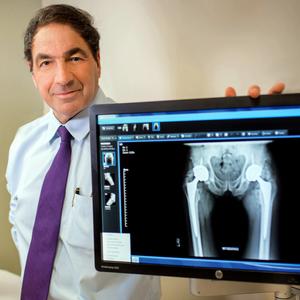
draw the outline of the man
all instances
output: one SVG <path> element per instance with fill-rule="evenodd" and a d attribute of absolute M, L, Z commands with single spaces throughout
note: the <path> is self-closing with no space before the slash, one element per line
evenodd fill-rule
<path fill-rule="evenodd" d="M 19 130 L 10 150 L 7 172 L 8 188 L 12 196 L 10 214 L 10 221 L 13 225 L 12 235 L 19 252 L 23 277 L 42 185 L 46 174 L 59 148 L 60 142 L 56 132 L 60 125 L 64 124 L 73 137 L 71 142 L 72 154 L 62 213 L 59 238 L 49 291 L 49 299 L 139 299 L 160 299 L 159 278 L 149 277 L 98 273 L 95 269 L 93 258 L 93 240 L 91 184 L 88 107 L 93 103 L 102 103 L 110 101 L 97 86 L 100 75 L 99 34 L 92 25 L 90 16 L 84 12 L 68 6 L 54 5 L 40 10 L 35 18 L 31 20 L 25 35 L 25 56 L 32 74 L 33 82 L 44 100 L 52 110 L 44 116 L 26 125 Z M 80 194 L 74 191 L 80 187 Z"/>
<path fill-rule="evenodd" d="M 90 168 L 90 154 L 88 108 L 93 103 L 111 102 L 99 88 L 98 81 L 101 72 L 99 46 L 99 34 L 92 24 L 92 18 L 86 12 L 67 5 L 53 5 L 41 9 L 29 24 L 25 34 L 24 45 L 25 57 L 32 74 L 32 79 L 41 96 L 51 109 L 49 113 L 34 121 L 20 128 L 11 146 L 7 171 L 8 189 L 11 195 L 10 218 L 12 225 L 12 236 L 19 252 L 23 278 L 22 299 L 42 300 L 37 291 L 48 284 L 38 280 L 45 275 L 37 258 L 44 255 L 48 247 L 41 248 L 37 253 L 32 250 L 33 246 L 40 243 L 39 239 L 51 239 L 49 234 L 34 236 L 39 223 L 39 214 L 45 182 L 60 149 L 62 136 L 59 131 L 63 127 L 71 136 L 71 155 L 66 185 L 63 190 L 63 206 L 59 218 L 60 225 L 58 229 L 57 244 L 55 251 L 55 258 L 51 266 L 51 280 L 46 292 L 47 299 L 110 299 L 135 300 L 147 299 L 152 300 L 161 298 L 158 277 L 101 273 L 95 271 L 93 258 L 92 191 Z M 259 96 L 259 88 L 255 86 L 248 91 L 250 95 Z M 280 93 L 283 89 L 283 85 L 277 85 L 271 90 Z M 235 93 L 234 88 L 228 88 L 226 94 L 232 97 Z M 56 191 L 57 186 L 51 185 L 52 190 Z M 32 269 L 32 262 L 37 265 Z M 43 218 L 48 216 L 44 213 Z"/>

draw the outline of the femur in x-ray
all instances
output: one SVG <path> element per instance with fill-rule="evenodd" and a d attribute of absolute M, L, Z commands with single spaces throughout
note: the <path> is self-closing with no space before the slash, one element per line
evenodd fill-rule
<path fill-rule="evenodd" d="M 228 253 L 235 253 L 239 256 L 246 258 L 267 259 L 274 258 L 270 246 L 272 215 L 272 211 L 276 197 L 276 175 L 272 166 L 272 158 L 268 151 L 268 145 L 271 141 L 256 141 L 251 142 L 190 143 L 185 145 L 190 146 L 190 164 L 185 179 L 184 185 L 188 203 L 193 245 L 193 252 L 195 256 L 213 257 Z M 216 235 L 216 227 L 222 234 Z M 223 235 L 223 241 L 218 241 Z M 217 214 L 217 207 L 221 208 Z"/>

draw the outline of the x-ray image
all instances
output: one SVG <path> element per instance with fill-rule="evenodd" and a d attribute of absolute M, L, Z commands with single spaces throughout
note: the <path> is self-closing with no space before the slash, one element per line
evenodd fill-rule
<path fill-rule="evenodd" d="M 114 173 L 106 172 L 104 174 L 105 186 L 106 186 L 110 187 L 115 185 L 115 175 Z"/>
<path fill-rule="evenodd" d="M 113 152 L 104 152 L 103 155 L 103 166 L 106 167 L 114 166 L 115 164 L 115 153 Z"/>
<path fill-rule="evenodd" d="M 115 193 L 105 193 L 105 208 L 106 210 L 110 210 L 113 205 L 115 205 L 116 201 L 116 197 Z"/>
<path fill-rule="evenodd" d="M 133 253 L 147 253 L 147 255 L 169 255 L 167 256 L 218 258 L 233 260 L 248 259 L 292 261 L 299 261 L 300 247 L 297 240 L 299 228 L 300 195 L 299 191 L 300 149 L 300 139 L 273 139 L 275 140 L 188 142 L 123 143 L 119 150 L 121 154 L 120 161 L 121 179 L 120 183 L 123 187 L 121 197 L 127 199 L 121 210 L 125 215 L 127 227 L 123 226 L 122 231 L 131 233 L 132 249 Z M 126 146 L 127 151 L 122 154 L 122 149 Z"/>
<path fill-rule="evenodd" d="M 251 142 L 190 143 L 186 145 L 190 147 L 190 164 L 184 185 L 189 209 L 194 255 L 207 257 L 218 256 L 253 258 L 264 259 L 274 259 L 270 246 L 272 217 L 272 212 L 277 193 L 277 176 L 273 166 L 272 158 L 266 147 L 271 141 L 255 141 Z"/>

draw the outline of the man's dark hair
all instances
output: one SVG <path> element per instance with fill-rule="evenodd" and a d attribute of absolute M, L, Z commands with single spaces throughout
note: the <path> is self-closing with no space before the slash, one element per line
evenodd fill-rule
<path fill-rule="evenodd" d="M 96 61 L 97 61 L 97 54 L 99 50 L 99 44 L 100 36 L 96 28 L 93 26 L 94 22 L 93 18 L 90 14 L 85 11 L 75 7 L 68 5 L 51 5 L 43 8 L 39 10 L 35 16 L 30 21 L 26 30 L 24 38 L 24 51 L 25 59 L 29 62 L 31 70 L 32 71 L 33 64 L 32 59 L 32 46 L 34 37 L 38 30 L 38 29 L 51 23 L 55 23 L 67 25 L 71 27 L 85 40 L 89 47 Z"/>

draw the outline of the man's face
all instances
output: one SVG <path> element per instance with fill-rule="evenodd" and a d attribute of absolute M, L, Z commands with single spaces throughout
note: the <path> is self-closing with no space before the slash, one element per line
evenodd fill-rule
<path fill-rule="evenodd" d="M 70 119 L 88 106 L 93 101 L 98 89 L 98 80 L 100 76 L 100 63 L 99 54 L 96 61 L 88 45 L 82 37 L 68 25 L 53 23 L 42 27 L 38 30 L 33 40 L 32 51 L 32 57 L 33 69 L 32 76 L 35 84 L 45 102 L 52 108 L 56 117 L 61 123 L 65 123 Z"/>

